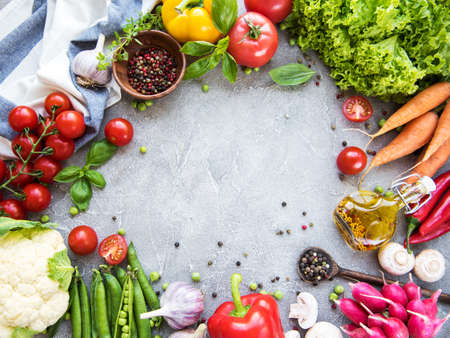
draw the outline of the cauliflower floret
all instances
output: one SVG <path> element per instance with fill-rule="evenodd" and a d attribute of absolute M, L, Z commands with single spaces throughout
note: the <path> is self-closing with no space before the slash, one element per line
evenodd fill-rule
<path fill-rule="evenodd" d="M 62 289 L 58 282 L 49 278 L 49 259 L 54 257 L 56 253 L 66 249 L 61 235 L 57 231 L 48 229 L 28 229 L 17 231 L 12 231 L 0 238 L 0 338 L 6 338 L 10 337 L 14 328 L 26 328 L 38 332 L 55 323 L 66 312 L 69 302 L 69 295 L 67 291 Z"/>

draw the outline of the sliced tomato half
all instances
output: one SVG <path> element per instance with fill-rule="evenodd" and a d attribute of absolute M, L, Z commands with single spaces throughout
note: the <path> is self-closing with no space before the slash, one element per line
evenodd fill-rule
<path fill-rule="evenodd" d="M 125 258 L 127 254 L 128 246 L 126 241 L 124 237 L 118 234 L 114 234 L 109 236 L 102 240 L 100 244 L 98 249 L 99 255 L 103 257 L 107 262 L 108 264 L 112 265 L 116 265 L 121 263 Z"/>
<path fill-rule="evenodd" d="M 359 96 L 350 96 L 344 103 L 342 109 L 344 116 L 349 120 L 353 122 L 363 122 L 367 120 L 371 117 L 373 113 L 373 109 L 369 101 L 363 97 Z"/>

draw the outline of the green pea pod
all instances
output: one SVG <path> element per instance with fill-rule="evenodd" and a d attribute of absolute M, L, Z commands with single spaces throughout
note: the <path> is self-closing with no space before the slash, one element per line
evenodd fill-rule
<path fill-rule="evenodd" d="M 136 321 L 134 319 L 131 323 L 131 331 L 130 338 L 138 338 L 138 333 L 136 325 Z"/>
<path fill-rule="evenodd" d="M 147 308 L 144 296 L 138 280 L 133 278 L 133 284 L 134 300 L 133 304 L 134 312 L 134 317 L 136 322 L 137 332 L 139 338 L 151 338 L 151 328 L 149 319 L 140 319 L 140 315 L 147 312 Z"/>
<path fill-rule="evenodd" d="M 123 283 L 124 284 L 127 277 L 127 273 L 126 273 L 125 269 L 122 268 L 118 266 L 115 266 L 115 270 L 117 278 L 121 286 L 123 287 Z"/>
<path fill-rule="evenodd" d="M 99 271 L 97 270 L 93 270 L 95 274 L 98 274 L 98 280 L 95 287 L 95 292 L 94 296 L 95 300 L 95 322 L 97 333 L 100 338 L 110 338 L 111 336 L 108 318 L 106 300 L 106 292 L 104 284 Z"/>
<path fill-rule="evenodd" d="M 130 273 L 129 273 L 124 283 L 120 303 L 120 308 L 119 313 L 116 320 L 114 328 L 114 338 L 120 338 L 124 334 L 128 334 L 130 337 L 130 331 L 133 332 L 134 323 L 133 316 L 133 283 L 132 283 Z"/>
<path fill-rule="evenodd" d="M 95 309 L 95 291 L 96 285 L 98 282 L 99 275 L 95 273 L 93 273 L 90 288 L 90 296 L 91 316 L 91 322 L 92 338 L 96 338 L 98 337 L 95 323 L 96 323 Z"/>
<path fill-rule="evenodd" d="M 81 277 L 80 276 L 79 283 L 79 288 L 80 302 L 81 312 L 82 334 L 83 337 L 91 337 L 91 319 L 89 299 L 88 291 L 86 285 Z"/>
<path fill-rule="evenodd" d="M 72 303 L 70 309 L 72 328 L 72 338 L 82 338 L 82 330 L 81 309 L 80 300 L 78 288 L 78 277 L 74 277 L 72 284 L 70 288 L 70 298 L 72 299 Z"/>
<path fill-rule="evenodd" d="M 48 338 L 51 338 L 55 337 L 55 336 L 62 321 L 64 317 L 64 314 L 56 323 L 52 325 L 47 328 L 47 334 Z"/>
<path fill-rule="evenodd" d="M 137 269 L 137 277 L 146 301 L 149 306 L 150 306 L 151 310 L 156 310 L 160 308 L 159 300 L 156 294 L 150 284 L 146 276 L 141 264 L 138 259 L 137 254 L 133 242 L 131 242 L 128 248 L 127 258 L 129 263 L 133 269 Z M 162 317 L 158 317 L 153 319 L 156 327 L 160 326 L 162 322 Z"/>
<path fill-rule="evenodd" d="M 109 294 L 110 300 L 111 318 L 110 322 L 112 331 L 114 330 L 115 322 L 117 318 L 120 309 L 120 305 L 122 292 L 122 288 L 118 280 L 110 273 L 104 273 L 105 282 L 106 286 L 107 293 Z"/>
<path fill-rule="evenodd" d="M 111 302 L 111 296 L 109 288 L 106 285 L 105 289 L 106 295 L 106 305 L 107 313 L 108 323 L 111 327 L 112 319 Z"/>

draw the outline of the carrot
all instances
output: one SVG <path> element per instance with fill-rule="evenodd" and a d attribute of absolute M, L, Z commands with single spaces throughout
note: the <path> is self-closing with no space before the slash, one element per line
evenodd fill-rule
<path fill-rule="evenodd" d="M 418 94 L 400 108 L 388 119 L 380 130 L 374 134 L 370 135 L 371 141 L 375 138 L 403 125 L 428 112 L 447 100 L 450 96 L 450 82 L 439 82 L 427 88 Z"/>
<path fill-rule="evenodd" d="M 440 147 L 444 143 L 450 138 L 450 101 L 448 101 L 441 115 L 439 120 L 438 125 L 432 139 L 425 152 L 422 161 L 427 161 Z"/>
<path fill-rule="evenodd" d="M 438 150 L 432 155 L 431 155 L 429 159 L 425 161 L 422 160 L 424 151 L 418 161 L 419 165 L 415 167 L 411 174 L 417 174 L 421 176 L 425 176 L 432 177 L 440 168 L 446 164 L 450 156 L 450 138 L 448 138 L 446 142 L 438 148 Z M 412 176 L 405 181 L 411 184 L 417 181 L 418 177 Z"/>
<path fill-rule="evenodd" d="M 409 122 L 397 137 L 391 141 L 388 145 L 379 151 L 362 177 L 361 181 L 373 167 L 376 167 L 390 162 L 412 153 L 416 150 L 422 147 L 429 142 L 432 137 L 438 122 L 438 116 L 433 112 L 429 112 Z"/>

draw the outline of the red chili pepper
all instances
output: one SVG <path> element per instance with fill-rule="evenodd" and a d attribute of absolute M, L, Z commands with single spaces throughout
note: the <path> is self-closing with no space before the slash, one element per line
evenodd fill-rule
<path fill-rule="evenodd" d="M 251 338 L 284 338 L 284 334 L 276 301 L 270 295 L 252 294 L 241 297 L 239 293 L 239 285 L 242 280 L 242 275 L 234 273 L 231 278 L 231 282 L 233 302 L 226 302 L 219 306 L 213 315 L 208 321 L 208 331 L 211 338 L 236 338 L 240 337 Z"/>
<path fill-rule="evenodd" d="M 421 236 L 419 232 L 415 234 L 410 237 L 410 244 L 418 244 L 427 242 L 439 237 L 445 234 L 450 231 L 450 221 L 445 222 L 447 223 L 442 224 L 439 228 L 434 231 L 429 233 L 424 236 Z M 404 244 L 406 245 L 406 239 Z"/>
<path fill-rule="evenodd" d="M 448 190 L 444 196 L 428 217 L 422 224 L 419 229 L 419 233 L 423 236 L 434 231 L 450 219 L 450 190 Z"/>

